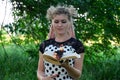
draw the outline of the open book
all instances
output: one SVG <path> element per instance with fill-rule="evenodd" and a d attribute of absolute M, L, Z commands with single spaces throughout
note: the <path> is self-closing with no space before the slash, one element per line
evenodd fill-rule
<path fill-rule="evenodd" d="M 62 64 L 60 63 L 62 63 L 68 59 L 74 59 L 82 57 L 79 55 L 81 54 L 73 53 L 67 53 L 63 54 L 60 58 L 53 57 L 55 56 L 50 54 L 44 53 L 43 56 L 44 60 L 45 60 L 53 64 L 60 65 Z"/>

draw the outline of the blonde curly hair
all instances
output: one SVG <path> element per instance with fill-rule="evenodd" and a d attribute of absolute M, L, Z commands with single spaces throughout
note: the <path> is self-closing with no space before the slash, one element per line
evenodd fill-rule
<path fill-rule="evenodd" d="M 71 20 L 71 18 L 76 17 L 77 17 L 77 11 L 72 5 L 66 6 L 67 5 L 62 6 L 60 5 L 55 6 L 57 7 L 52 6 L 49 8 L 48 8 L 46 17 L 48 20 L 52 20 L 56 14 L 57 15 L 63 14 L 67 15 L 69 20 Z"/>

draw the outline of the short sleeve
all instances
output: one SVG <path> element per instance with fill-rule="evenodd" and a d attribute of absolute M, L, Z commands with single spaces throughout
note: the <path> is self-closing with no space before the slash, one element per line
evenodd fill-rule
<path fill-rule="evenodd" d="M 79 53 L 84 53 L 84 47 L 81 41 L 77 40 L 76 42 L 75 49 L 76 53 L 81 54 Z"/>
<path fill-rule="evenodd" d="M 44 53 L 45 46 L 45 42 L 41 43 L 39 47 L 39 51 L 42 53 Z"/>

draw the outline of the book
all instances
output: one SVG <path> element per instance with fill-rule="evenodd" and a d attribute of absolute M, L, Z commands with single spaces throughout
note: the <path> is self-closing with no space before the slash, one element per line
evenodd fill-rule
<path fill-rule="evenodd" d="M 70 59 L 74 59 L 82 57 L 80 55 L 80 54 L 75 53 L 77 52 L 73 53 L 65 53 L 57 51 L 53 54 L 53 55 L 45 53 L 43 55 L 44 60 L 45 60 L 53 64 L 60 65 L 62 64 L 60 63 L 64 63 L 66 60 Z"/>

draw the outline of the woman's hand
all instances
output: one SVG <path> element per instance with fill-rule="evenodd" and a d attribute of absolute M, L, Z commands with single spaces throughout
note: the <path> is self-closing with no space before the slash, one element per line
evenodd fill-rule
<path fill-rule="evenodd" d="M 64 61 L 60 61 L 61 65 L 60 66 L 64 67 L 69 65 L 69 60 L 67 59 Z"/>
<path fill-rule="evenodd" d="M 58 74 L 53 74 L 53 75 L 42 77 L 40 77 L 42 78 L 37 80 L 54 80 L 55 76 L 56 78 Z"/>
<path fill-rule="evenodd" d="M 65 68 L 70 76 L 75 79 L 75 80 L 79 78 L 80 74 L 80 71 L 74 67 L 70 66 L 69 64 L 69 60 L 68 59 L 62 63 L 61 62 L 61 66 Z"/>

